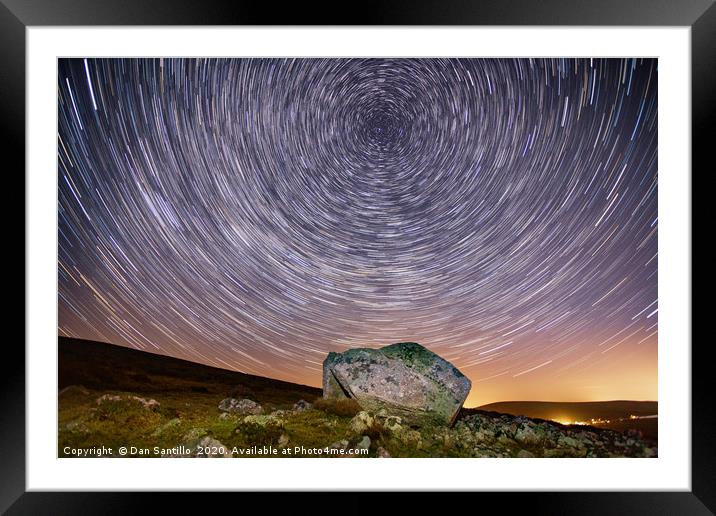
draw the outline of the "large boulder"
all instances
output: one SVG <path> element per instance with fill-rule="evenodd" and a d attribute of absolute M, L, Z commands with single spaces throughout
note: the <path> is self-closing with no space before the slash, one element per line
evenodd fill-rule
<path fill-rule="evenodd" d="M 407 342 L 390 345 L 379 349 L 356 348 L 340 353 L 329 353 L 323 364 L 323 397 L 330 399 L 352 398 L 365 410 L 372 413 L 383 412 L 401 417 L 407 423 L 420 426 L 427 424 L 452 424 L 471 388 L 471 382 L 451 363 L 416 343 Z"/>

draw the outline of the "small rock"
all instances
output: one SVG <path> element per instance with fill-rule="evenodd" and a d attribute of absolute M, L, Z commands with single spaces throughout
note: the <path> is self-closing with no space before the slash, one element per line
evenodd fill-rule
<path fill-rule="evenodd" d="M 280 448 L 284 448 L 288 446 L 289 442 L 289 437 L 285 434 L 281 434 L 278 441 L 278 447 Z"/>
<path fill-rule="evenodd" d="M 349 445 L 349 441 L 344 439 L 344 440 L 339 441 L 335 442 L 330 445 L 329 444 L 329 449 L 347 450 L 345 449 L 347 449 Z"/>
<path fill-rule="evenodd" d="M 281 419 L 270 414 L 268 415 L 262 415 L 249 415 L 244 417 L 242 421 L 245 424 L 254 424 L 264 428 L 268 426 L 272 426 L 283 427 L 285 422 Z"/>
<path fill-rule="evenodd" d="M 117 395 L 105 394 L 97 398 L 96 402 L 98 405 L 104 403 L 102 402 L 110 401 L 114 402 L 122 400 L 121 396 Z"/>
<path fill-rule="evenodd" d="M 517 455 L 518 458 L 533 458 L 536 456 L 527 450 L 521 449 Z"/>
<path fill-rule="evenodd" d="M 504 445 L 504 446 L 513 447 L 517 444 L 516 441 L 506 435 L 500 435 L 497 439 L 497 443 Z"/>
<path fill-rule="evenodd" d="M 567 446 L 565 447 L 575 448 L 582 447 L 582 444 L 574 438 L 566 436 L 561 436 L 558 442 L 562 446 Z"/>
<path fill-rule="evenodd" d="M 538 444 L 542 441 L 542 437 L 529 425 L 524 425 L 515 432 L 514 436 L 515 440 L 521 443 L 528 444 Z"/>
<path fill-rule="evenodd" d="M 149 399 L 136 396 L 132 396 L 131 399 L 138 402 L 142 404 L 143 408 L 150 410 L 154 410 L 161 406 L 159 402 L 153 399 L 149 398 Z"/>
<path fill-rule="evenodd" d="M 232 456 L 231 448 L 224 445 L 219 441 L 209 436 L 205 428 L 193 428 L 188 431 L 182 439 L 181 444 L 176 447 L 174 451 L 162 456 L 173 458 L 182 457 L 219 458 L 227 458 Z"/>
<path fill-rule="evenodd" d="M 443 444 L 446 448 L 450 448 L 455 444 L 453 436 L 448 432 L 445 432 L 440 436 L 443 442 Z"/>
<path fill-rule="evenodd" d="M 226 398 L 219 403 L 218 408 L 221 411 L 242 414 L 261 414 L 263 411 L 262 407 L 257 403 L 249 399 L 236 400 L 235 398 Z"/>
<path fill-rule="evenodd" d="M 392 432 L 399 431 L 402 427 L 402 418 L 398 416 L 380 414 L 375 416 L 381 423 L 384 428 Z"/>
<path fill-rule="evenodd" d="M 384 448 L 383 447 L 379 447 L 376 452 L 376 457 L 379 458 L 391 458 L 391 456 L 389 452 Z"/>
<path fill-rule="evenodd" d="M 395 437 L 402 443 L 405 445 L 412 446 L 418 449 L 422 449 L 422 435 L 416 430 L 411 429 L 402 427 L 402 429 L 395 433 Z"/>
<path fill-rule="evenodd" d="M 481 431 L 478 431 L 474 433 L 474 439 L 478 442 L 488 441 L 488 436 L 485 432 Z"/>
<path fill-rule="evenodd" d="M 359 450 L 368 450 L 370 446 L 371 442 L 370 436 L 364 435 L 361 440 L 361 441 L 356 444 L 356 449 Z"/>
<path fill-rule="evenodd" d="M 65 429 L 70 432 L 80 434 L 86 434 L 90 433 L 89 429 L 86 426 L 82 421 L 75 420 L 70 422 L 65 425 Z"/>
<path fill-rule="evenodd" d="M 312 404 L 302 399 L 298 401 L 298 402 L 294 404 L 293 409 L 295 411 L 303 411 L 308 410 L 312 408 Z"/>
<path fill-rule="evenodd" d="M 144 398 L 137 396 L 131 396 L 124 398 L 119 395 L 105 394 L 97 398 L 96 402 L 98 405 L 107 402 L 133 401 L 141 403 L 144 409 L 153 410 L 159 407 L 160 403 L 154 399 L 150 399 Z"/>
<path fill-rule="evenodd" d="M 192 455 L 193 457 L 214 458 L 227 458 L 232 456 L 231 450 L 217 440 L 205 435 L 194 448 Z"/>
<path fill-rule="evenodd" d="M 365 411 L 361 411 L 355 416 L 351 419 L 350 424 L 350 428 L 356 433 L 361 434 L 365 432 L 374 426 L 375 421 L 373 417 Z"/>

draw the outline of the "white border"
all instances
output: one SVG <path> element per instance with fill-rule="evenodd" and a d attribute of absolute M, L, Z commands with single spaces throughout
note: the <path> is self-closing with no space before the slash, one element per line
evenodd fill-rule
<path fill-rule="evenodd" d="M 604 490 L 690 490 L 690 215 L 690 28 L 658 28 L 286 28 L 29 28 L 27 32 L 27 255 L 28 259 L 27 294 L 27 490 L 152 490 L 317 489 Z M 56 213 L 56 58 L 69 56 L 566 56 L 658 56 L 659 60 L 659 381 L 660 442 L 658 459 L 403 459 L 381 460 L 252 459 L 208 461 L 187 459 L 57 459 L 56 409 L 56 256 L 57 236 Z"/>

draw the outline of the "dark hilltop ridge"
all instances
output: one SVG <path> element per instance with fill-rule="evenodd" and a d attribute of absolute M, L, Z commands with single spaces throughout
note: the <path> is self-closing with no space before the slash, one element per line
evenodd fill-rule
<path fill-rule="evenodd" d="M 59 337 L 58 356 L 58 385 L 60 389 L 77 384 L 93 390 L 121 390 L 144 393 L 170 392 L 177 393 L 218 394 L 233 389 L 244 389 L 262 393 L 262 398 L 271 403 L 289 403 L 297 398 L 321 396 L 321 388 L 312 387 L 214 367 L 176 358 L 106 343 L 63 337 Z"/>
<path fill-rule="evenodd" d="M 470 381 L 453 365 L 416 343 L 400 343 L 378 349 L 361 348 L 329 354 L 324 365 L 324 389 L 231 371 L 110 344 L 59 337 L 59 386 L 58 457 L 97 456 L 95 450 L 102 449 L 102 456 L 153 457 L 584 457 L 656 457 L 657 442 L 632 429 L 622 432 L 586 425 L 565 425 L 544 419 L 494 412 L 500 403 L 474 409 L 461 407 L 470 389 Z M 118 451 L 123 445 L 129 449 L 125 456 Z"/>

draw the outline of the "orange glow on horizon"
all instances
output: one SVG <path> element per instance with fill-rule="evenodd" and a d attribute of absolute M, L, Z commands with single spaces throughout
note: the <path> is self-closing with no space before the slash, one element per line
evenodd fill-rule
<path fill-rule="evenodd" d="M 566 357 L 552 362 L 527 374 L 516 374 L 515 370 L 524 370 L 525 366 L 510 369 L 504 374 L 495 371 L 498 365 L 482 364 L 471 367 L 461 365 L 459 357 L 453 358 L 443 355 L 467 376 L 472 382 L 472 388 L 464 404 L 468 409 L 492 403 L 510 401 L 536 401 L 581 402 L 618 400 L 658 401 L 657 336 L 638 344 L 627 342 L 621 345 L 621 355 L 604 354 L 598 345 L 592 345 L 593 360 L 570 361 Z M 305 370 L 288 374 L 277 367 L 264 370 L 243 370 L 239 367 L 231 369 L 241 372 L 321 388 L 322 375 L 320 363 L 311 363 Z M 226 363 L 213 363 L 207 359 L 204 364 L 229 370 Z M 172 354 L 177 358 L 197 362 L 189 355 Z M 561 416 L 556 415 L 554 419 L 559 421 Z M 570 421 L 565 414 L 564 421 Z M 153 353 L 157 350 L 145 350 Z"/>

